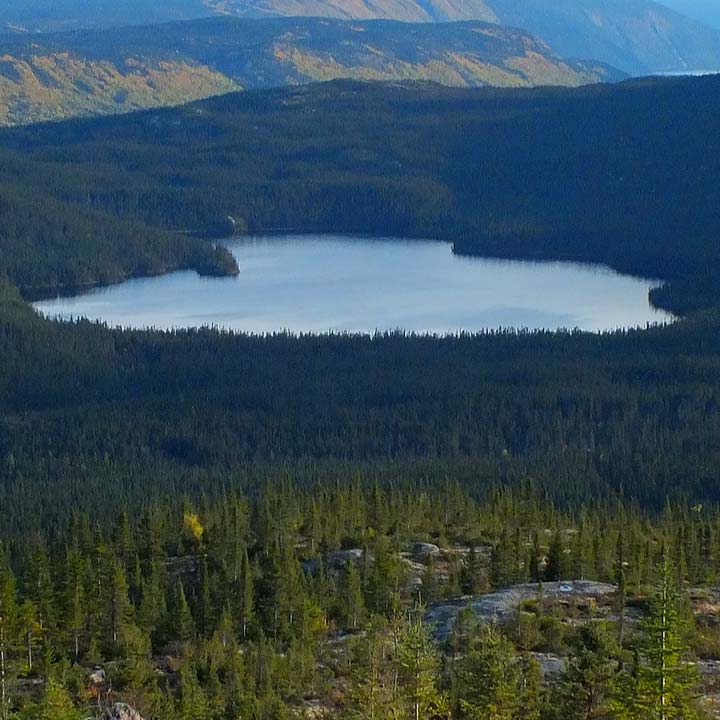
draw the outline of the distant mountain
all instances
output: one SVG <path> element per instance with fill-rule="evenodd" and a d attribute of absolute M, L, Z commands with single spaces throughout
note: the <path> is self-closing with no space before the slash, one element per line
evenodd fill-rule
<path fill-rule="evenodd" d="M 478 19 L 522 28 L 546 42 L 564 58 L 592 57 L 632 74 L 642 74 L 720 68 L 720 33 L 651 0 L 205 0 L 214 11 L 249 16 L 276 15 L 318 15 L 346 18 L 387 18 L 408 21 L 450 21 Z M 670 0 L 679 3 L 691 0 Z M 714 7 L 719 0 L 712 0 Z"/>
<path fill-rule="evenodd" d="M 246 17 L 325 17 L 350 20 L 388 19 L 409 22 L 447 22 L 478 20 L 521 28 L 547 44 L 563 58 L 592 58 L 635 75 L 720 69 L 720 0 L 608 0 L 120 0 L 1 0 L 0 5 L 0 32 L 36 32 L 138 25 L 193 19 L 219 14 Z M 699 21 L 717 26 L 712 29 Z"/>
<path fill-rule="evenodd" d="M 720 28 L 720 2 L 717 0 L 663 0 L 663 4 L 675 10 L 704 23 L 711 27 Z"/>
<path fill-rule="evenodd" d="M 0 67 L 0 124 L 10 125 L 171 105 L 236 90 L 300 84 L 342 78 L 376 80 L 423 80 L 461 87 L 489 85 L 511 87 L 546 85 L 572 86 L 621 78 L 623 74 L 596 62 L 566 62 L 524 31 L 483 23 L 411 24 L 389 21 L 348 22 L 312 18 L 253 20 L 230 18 L 213 19 L 156 26 L 13 37 L 4 41 Z"/>
<path fill-rule="evenodd" d="M 149 24 L 194 19 L 210 15 L 214 12 L 201 0 L 1 0 L 0 5 L 0 30 L 20 32 L 48 32 L 77 29 Z"/>
<path fill-rule="evenodd" d="M 408 22 L 442 22 L 478 19 L 490 22 L 498 22 L 490 0 L 205 0 L 206 5 L 217 12 L 255 17 L 272 15 L 328 17 L 350 19 L 390 19 Z"/>

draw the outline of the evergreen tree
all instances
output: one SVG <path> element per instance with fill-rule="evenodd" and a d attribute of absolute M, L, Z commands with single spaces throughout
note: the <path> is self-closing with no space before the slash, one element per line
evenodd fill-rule
<path fill-rule="evenodd" d="M 639 649 L 639 658 L 630 671 L 621 674 L 616 683 L 614 707 L 616 713 L 621 720 L 691 720 L 696 717 L 695 694 L 697 679 L 694 670 L 686 661 L 687 649 L 684 624 L 680 612 L 680 595 L 667 552 L 663 549 L 659 572 L 659 578 L 652 595 L 648 612 L 642 622 L 643 642 Z"/>
<path fill-rule="evenodd" d="M 547 562 L 545 570 L 545 580 L 555 582 L 559 581 L 564 577 L 566 569 L 565 553 L 562 532 L 558 527 L 554 533 L 549 548 Z"/>
<path fill-rule="evenodd" d="M 541 569 L 542 551 L 540 545 L 539 535 L 537 531 L 533 533 L 532 546 L 529 555 L 528 561 L 529 575 L 531 582 L 536 583 L 541 581 Z"/>
<path fill-rule="evenodd" d="M 360 574 L 354 562 L 349 562 L 345 567 L 341 576 L 340 596 L 341 620 L 345 628 L 356 631 L 364 620 L 366 610 L 362 591 Z"/>
<path fill-rule="evenodd" d="M 625 546 L 623 530 L 621 529 L 618 535 L 616 551 L 614 579 L 617 586 L 616 601 L 616 610 L 618 614 L 618 643 L 621 649 L 624 643 L 625 629 L 625 613 L 627 601 L 627 586 L 625 552 Z"/>
<path fill-rule="evenodd" d="M 366 636 L 359 641 L 354 649 L 351 668 L 350 687 L 346 698 L 343 716 L 349 720 L 392 720 L 399 717 L 401 708 L 395 700 L 394 679 L 388 659 L 391 649 L 389 644 L 386 623 L 376 618 L 369 627 Z"/>
<path fill-rule="evenodd" d="M 482 582 L 481 577 L 481 566 L 475 545 L 473 543 L 462 565 L 460 576 L 460 590 L 465 595 L 474 595 L 480 591 Z"/>
<path fill-rule="evenodd" d="M 210 589 L 210 579 L 207 560 L 207 557 L 203 557 L 200 566 L 200 583 L 197 613 L 197 623 L 199 631 L 202 636 L 207 636 L 211 630 L 213 619 L 213 613 Z"/>
<path fill-rule="evenodd" d="M 431 720 L 442 716 L 445 712 L 446 700 L 438 689 L 440 662 L 434 642 L 422 618 L 423 610 L 421 606 L 408 616 L 402 626 L 395 661 L 398 667 L 401 692 L 408 720 Z"/>
<path fill-rule="evenodd" d="M 113 647 L 116 651 L 119 645 L 127 641 L 127 632 L 133 617 L 133 609 L 129 597 L 129 591 L 126 574 L 123 566 L 120 562 L 115 561 L 112 568 L 111 581 L 108 591 L 108 604 L 107 602 L 110 638 Z"/>
<path fill-rule="evenodd" d="M 181 642 L 187 642 L 191 640 L 195 637 L 195 627 L 191 611 L 186 596 L 182 580 L 178 579 L 173 605 L 173 610 L 172 625 L 174 637 Z"/>
<path fill-rule="evenodd" d="M 459 717 L 465 720 L 514 720 L 521 706 L 523 679 L 516 652 L 511 642 L 495 627 L 487 625 L 481 625 L 476 627 L 469 649 L 465 655 L 455 662 L 453 695 Z"/>
<path fill-rule="evenodd" d="M 0 720 L 9 720 L 11 682 L 13 673 L 10 663 L 10 655 L 15 639 L 14 635 L 17 621 L 17 611 L 16 582 L 15 577 L 9 565 L 4 548 L 0 544 Z"/>
<path fill-rule="evenodd" d="M 45 689 L 42 699 L 38 706 L 36 716 L 37 720 L 82 720 L 84 716 L 80 711 L 76 709 L 69 693 L 57 679 L 50 678 Z"/>
<path fill-rule="evenodd" d="M 192 662 L 188 659 L 183 665 L 180 671 L 179 695 L 180 699 L 179 720 L 208 720 L 210 717 L 209 707 L 207 698 L 199 682 L 196 672 L 192 666 Z"/>
<path fill-rule="evenodd" d="M 81 553 L 74 549 L 68 549 L 66 555 L 64 577 L 65 584 L 64 595 L 64 625 L 72 647 L 72 657 L 75 662 L 79 661 L 80 654 L 81 638 L 85 625 L 84 591 L 83 580 L 83 562 Z"/>
<path fill-rule="evenodd" d="M 616 672 L 615 648 L 610 638 L 603 628 L 597 625 L 587 625 L 580 629 L 571 644 L 571 651 L 559 687 L 559 702 L 556 707 L 562 708 L 562 715 L 570 720 L 591 720 L 596 717 L 602 717 L 607 709 L 605 705 L 611 682 Z"/>
<path fill-rule="evenodd" d="M 150 560 L 149 574 L 143 579 L 141 599 L 137 614 L 140 627 L 147 633 L 157 630 L 160 620 L 166 613 L 166 603 L 160 577 L 159 560 Z"/>
<path fill-rule="evenodd" d="M 254 568 L 250 561 L 246 546 L 242 553 L 241 574 L 240 613 L 240 626 L 243 640 L 247 640 L 251 627 L 255 620 L 255 573 Z"/>
<path fill-rule="evenodd" d="M 491 579 L 492 583 L 495 588 L 505 588 L 512 584 L 515 578 L 515 574 L 513 570 L 513 555 L 508 532 L 504 530 L 500 539 L 493 548 L 491 559 Z"/>

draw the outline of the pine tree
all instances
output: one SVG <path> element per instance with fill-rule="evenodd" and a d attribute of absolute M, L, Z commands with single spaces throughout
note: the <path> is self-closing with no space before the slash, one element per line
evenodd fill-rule
<path fill-rule="evenodd" d="M 412 720 L 429 720 L 440 716 L 445 712 L 446 701 L 438 688 L 440 663 L 435 645 L 423 620 L 423 608 L 419 607 L 404 622 L 401 631 L 395 661 L 398 667 L 401 691 L 408 718 Z"/>
<path fill-rule="evenodd" d="M 541 573 L 540 568 L 542 556 L 542 551 L 540 545 L 539 535 L 536 531 L 533 535 L 532 547 L 529 553 L 528 563 L 530 581 L 534 583 L 540 582 L 541 578 Z"/>
<path fill-rule="evenodd" d="M 180 669 L 180 707 L 179 720 L 207 720 L 210 718 L 208 701 L 206 696 L 201 687 L 196 673 L 189 660 L 187 660 Z"/>
<path fill-rule="evenodd" d="M 354 562 L 349 562 L 346 566 L 341 576 L 340 598 L 341 608 L 341 616 L 344 627 L 350 630 L 357 630 L 363 621 L 366 612 L 361 583 L 360 575 Z"/>
<path fill-rule="evenodd" d="M 224 608 L 217 626 L 216 635 L 219 639 L 223 648 L 227 648 L 231 643 L 235 641 L 235 636 L 231 611 L 229 606 L 227 604 Z"/>
<path fill-rule="evenodd" d="M 350 685 L 346 699 L 343 716 L 349 720 L 391 720 L 399 716 L 400 709 L 395 702 L 394 677 L 387 659 L 391 649 L 389 644 L 386 623 L 377 619 L 372 621 L 365 637 L 360 640 L 354 650 L 351 668 Z"/>
<path fill-rule="evenodd" d="M 108 607 L 110 638 L 113 647 L 117 649 L 120 644 L 125 642 L 125 634 L 132 620 L 133 610 L 129 597 L 129 591 L 126 574 L 123 565 L 116 560 L 113 565 L 109 590 L 109 600 Z"/>
<path fill-rule="evenodd" d="M 64 593 L 64 626 L 68 634 L 72 647 L 72 657 L 75 662 L 79 661 L 80 651 L 81 635 L 84 629 L 85 621 L 83 575 L 83 562 L 81 554 L 75 549 L 69 549 L 66 554 L 64 577 L 65 586 Z"/>
<path fill-rule="evenodd" d="M 211 629 L 213 620 L 212 615 L 213 615 L 210 588 L 209 572 L 207 558 L 203 557 L 201 562 L 200 571 L 200 591 L 197 612 L 198 628 L 201 635 L 207 637 Z"/>
<path fill-rule="evenodd" d="M 545 570 L 545 579 L 550 582 L 556 582 L 562 579 L 565 573 L 566 566 L 562 533 L 559 527 L 554 533 L 549 548 L 548 553 L 547 564 Z"/>
<path fill-rule="evenodd" d="M 519 695 L 519 707 L 516 716 L 517 720 L 540 720 L 543 714 L 544 706 L 544 695 L 542 670 L 538 661 L 533 657 L 523 653 L 520 660 L 521 684 Z"/>
<path fill-rule="evenodd" d="M 625 562 L 625 545 L 623 531 L 619 530 L 617 542 L 615 564 L 615 582 L 617 586 L 616 601 L 616 610 L 618 614 L 618 643 L 621 649 L 624 643 L 625 629 L 625 614 L 627 599 L 627 588 Z"/>
<path fill-rule="evenodd" d="M 652 595 L 648 612 L 642 623 L 644 641 L 639 650 L 639 659 L 634 665 L 630 673 L 622 673 L 617 682 L 614 705 L 616 713 L 621 720 L 691 720 L 698 716 L 694 701 L 697 678 L 693 669 L 686 661 L 687 647 L 684 636 L 685 628 L 680 612 L 680 595 L 677 582 L 672 572 L 667 551 L 663 548 L 658 581 Z"/>
<path fill-rule="evenodd" d="M 240 624 L 243 641 L 247 639 L 251 628 L 255 620 L 255 571 L 253 566 L 250 561 L 247 548 L 244 548 L 241 567 L 240 618 Z"/>
<path fill-rule="evenodd" d="M 592 718 L 604 716 L 605 704 L 611 681 L 615 676 L 617 665 L 615 659 L 616 649 L 607 633 L 599 625 L 586 625 L 580 629 L 571 644 L 571 651 L 559 687 L 559 694 L 564 716 L 571 720 L 592 720 Z"/>
<path fill-rule="evenodd" d="M 159 565 L 158 561 L 152 560 L 150 563 L 150 568 L 148 576 L 143 580 L 142 587 L 141 599 L 137 614 L 139 626 L 146 632 L 150 633 L 156 630 L 160 620 L 166 612 L 166 607 L 165 596 L 161 585 Z"/>
<path fill-rule="evenodd" d="M 460 573 L 460 589 L 463 594 L 468 595 L 473 595 L 479 592 L 481 588 L 481 567 L 476 548 L 472 545 L 462 565 Z"/>
<path fill-rule="evenodd" d="M 30 563 L 28 567 L 28 576 L 26 584 L 28 589 L 28 596 L 37 609 L 37 620 L 40 633 L 51 632 L 55 624 L 54 611 L 54 602 L 55 590 L 50 573 L 50 556 L 44 540 L 40 537 L 36 537 L 33 541 L 30 556 Z"/>
<path fill-rule="evenodd" d="M 176 588 L 173 606 L 173 616 L 172 621 L 174 637 L 181 642 L 187 642 L 191 640 L 195 637 L 195 627 L 191 611 L 188 604 L 182 580 L 179 579 Z"/>
<path fill-rule="evenodd" d="M 513 570 L 512 551 L 509 538 L 507 531 L 503 531 L 500 539 L 493 548 L 491 559 L 491 580 L 494 588 L 505 588 L 512 584 L 515 576 Z"/>
<path fill-rule="evenodd" d="M 55 679 L 51 678 L 48 682 L 42 699 L 38 706 L 36 716 L 38 720 L 82 720 L 83 714 L 75 708 L 71 696 L 61 683 Z"/>
<path fill-rule="evenodd" d="M 3 547 L 0 544 L 0 720 L 8 720 L 10 708 L 10 689 L 11 679 L 10 652 L 13 645 L 15 628 L 17 620 L 16 579 L 10 567 Z"/>
<path fill-rule="evenodd" d="M 26 668 L 28 673 L 32 674 L 34 667 L 34 659 L 38 645 L 37 638 L 41 631 L 37 609 L 33 602 L 29 600 L 25 600 L 19 607 L 18 612 L 18 619 L 24 641 L 25 648 Z"/>
<path fill-rule="evenodd" d="M 455 663 L 454 670 L 455 678 L 453 692 L 455 703 L 460 716 L 467 720 L 514 720 L 518 712 L 522 698 L 523 677 L 514 646 L 498 629 L 492 626 L 483 625 L 476 628 L 468 652 Z"/>
<path fill-rule="evenodd" d="M 135 556 L 135 544 L 127 510 L 123 510 L 119 515 L 114 532 L 114 539 L 115 553 L 123 565 L 126 572 L 131 570 L 133 561 Z"/>

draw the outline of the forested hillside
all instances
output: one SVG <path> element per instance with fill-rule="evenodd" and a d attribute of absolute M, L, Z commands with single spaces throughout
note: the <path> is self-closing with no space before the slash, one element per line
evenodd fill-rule
<path fill-rule="evenodd" d="M 388 337 L 241 337 L 204 330 L 173 333 L 112 332 L 86 322 L 66 325 L 40 320 L 7 289 L 0 328 L 0 478 L 0 505 L 9 510 L 0 517 L 0 532 L 18 534 L 33 528 L 62 526 L 74 508 L 86 508 L 107 517 L 123 505 L 136 509 L 152 499 L 183 494 L 215 496 L 230 487 L 250 492 L 291 476 L 295 482 L 430 483 L 452 476 L 480 497 L 498 483 L 516 485 L 531 477 L 563 504 L 621 496 L 661 509 L 667 496 L 701 502 L 718 500 L 720 401 L 718 320 L 715 316 L 683 322 L 674 327 L 604 336 L 576 334 L 505 334 L 447 339 Z"/>
<path fill-rule="evenodd" d="M 299 488 L 285 484 L 254 499 L 228 492 L 219 502 L 153 504 L 137 518 L 123 510 L 98 522 L 97 514 L 78 513 L 67 531 L 54 538 L 45 533 L 11 549 L 0 548 L 0 632 L 2 708 L 7 718 L 52 720 L 178 720 L 284 720 L 288 718 L 466 720 L 491 717 L 512 720 L 585 720 L 592 716 L 622 720 L 648 720 L 647 708 L 673 708 L 674 717 L 686 719 L 716 708 L 719 635 L 715 617 L 720 597 L 708 587 L 718 581 L 720 523 L 717 510 L 668 507 L 662 518 L 651 518 L 632 508 L 613 510 L 588 506 L 577 515 L 558 510 L 531 487 L 496 493 L 481 505 L 451 481 L 427 490 L 360 486 Z M 568 581 L 581 575 L 605 582 Z"/>
<path fill-rule="evenodd" d="M 720 182 L 717 164 L 719 77 L 635 81 L 574 89 L 498 90 L 458 90 L 420 84 L 374 84 L 339 82 L 294 89 L 230 95 L 179 108 L 106 119 L 6 130 L 0 133 L 3 160 L 0 175 L 7 194 L 50 198 L 59 204 L 57 212 L 47 212 L 43 204 L 31 214 L 9 205 L 0 269 L 27 293 L 43 291 L 108 279 L 75 244 L 63 242 L 63 232 L 86 238 L 95 264 L 106 265 L 114 255 L 123 258 L 115 277 L 146 272 L 145 261 L 133 253 L 131 233 L 113 235 L 113 221 L 140 223 L 172 259 L 153 262 L 154 266 L 206 266 L 206 262 L 189 261 L 186 242 L 176 232 L 229 232 L 228 215 L 252 233 L 278 229 L 434 237 L 454 242 L 456 251 L 512 257 L 567 259 L 605 263 L 621 270 L 672 281 L 653 297 L 659 305 L 683 313 L 716 303 Z M 215 251 L 216 265 L 233 272 L 231 259 Z M 33 229 L 47 222 L 52 230 L 38 234 Z M 80 230 L 91 218 L 94 232 Z"/>
<path fill-rule="evenodd" d="M 3 57 L 0 66 L 0 124 L 21 124 L 72 117 L 126 112 L 137 109 L 174 105 L 235 90 L 285 86 L 339 78 L 378 80 L 428 80 L 454 86 L 497 86 L 578 85 L 621 78 L 625 75 L 598 62 L 565 61 L 524 31 L 477 22 L 445 24 L 440 26 L 406 24 L 398 22 L 346 22 L 310 19 L 242 20 L 228 17 L 185 23 L 10 38 L 3 42 Z"/>

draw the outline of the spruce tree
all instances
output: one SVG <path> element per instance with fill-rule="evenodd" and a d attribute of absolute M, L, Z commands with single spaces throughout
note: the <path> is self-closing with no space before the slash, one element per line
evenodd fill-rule
<path fill-rule="evenodd" d="M 13 648 L 17 618 L 16 580 L 8 562 L 4 548 L 0 544 L 0 720 L 9 720 L 12 670 L 10 662 L 10 655 Z"/>
<path fill-rule="evenodd" d="M 616 649 L 607 632 L 600 625 L 587 625 L 580 628 L 571 642 L 571 651 L 566 663 L 566 667 L 559 685 L 559 698 L 564 716 L 570 720 L 592 720 L 592 718 L 604 716 L 607 709 L 606 704 L 610 686 L 617 670 Z"/>
<path fill-rule="evenodd" d="M 563 578 L 566 568 L 563 539 L 561 530 L 558 528 L 554 533 L 549 548 L 548 553 L 547 564 L 545 570 L 545 579 L 549 582 L 557 582 Z"/>
<path fill-rule="evenodd" d="M 172 622 L 175 639 L 181 642 L 187 642 L 191 640 L 195 637 L 195 627 L 191 611 L 186 596 L 182 580 L 179 579 L 176 588 L 174 601 Z"/>
<path fill-rule="evenodd" d="M 479 625 L 476 629 L 471 640 L 469 649 L 454 665 L 454 682 L 453 693 L 455 705 L 460 717 L 466 720 L 515 720 L 522 701 L 522 680 L 521 667 L 514 647 L 498 628 L 487 625 Z"/>
<path fill-rule="evenodd" d="M 251 628 L 255 620 L 255 571 L 253 566 L 250 561 L 246 546 L 242 553 L 241 576 L 240 607 L 240 626 L 243 641 L 247 639 Z"/>
<path fill-rule="evenodd" d="M 513 569 L 513 556 L 509 536 L 507 531 L 503 531 L 502 535 L 493 548 L 491 559 L 491 579 L 493 587 L 498 588 L 505 588 L 513 583 L 515 576 Z"/>
<path fill-rule="evenodd" d="M 659 569 L 659 577 L 650 600 L 649 609 L 641 624 L 642 643 L 638 649 L 638 658 L 630 670 L 623 673 L 617 678 L 614 705 L 616 715 L 622 720 L 691 720 L 698 716 L 695 701 L 697 678 L 695 671 L 687 661 L 686 629 L 680 611 L 680 593 L 677 581 L 672 571 L 667 551 L 663 548 L 662 558 Z"/>
<path fill-rule="evenodd" d="M 343 717 L 349 720 L 390 720 L 399 716 L 400 706 L 395 702 L 394 675 L 387 657 L 391 651 L 385 620 L 376 619 L 370 623 L 365 637 L 359 640 L 353 651 L 350 678 L 350 685 L 345 701 Z"/>
<path fill-rule="evenodd" d="M 344 627 L 349 630 L 357 630 L 360 626 L 364 619 L 366 611 L 361 584 L 360 574 L 354 562 L 349 562 L 346 566 L 341 576 L 340 598 L 341 616 Z"/>
<path fill-rule="evenodd" d="M 38 706 L 36 716 L 37 720 L 82 720 L 84 716 L 80 711 L 76 709 L 69 693 L 57 679 L 50 678 L 44 691 L 42 699 Z"/>
<path fill-rule="evenodd" d="M 408 720 L 431 720 L 443 715 L 446 705 L 446 699 L 439 690 L 439 675 L 440 663 L 436 647 L 427 627 L 423 621 L 423 608 L 419 607 L 407 617 L 401 629 L 395 660 L 398 670 L 402 697 L 407 714 Z"/>

